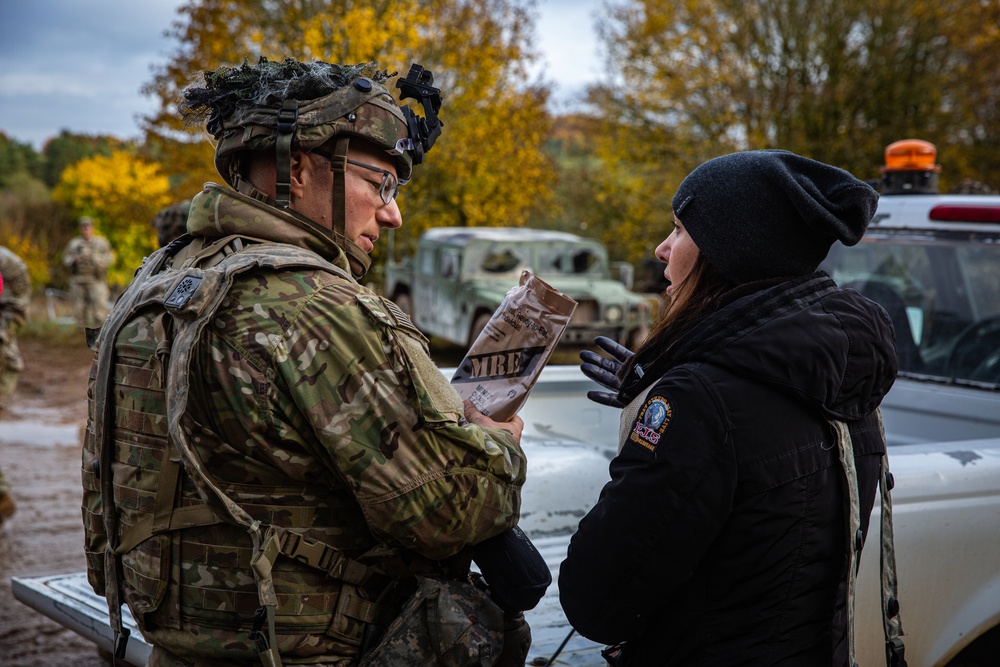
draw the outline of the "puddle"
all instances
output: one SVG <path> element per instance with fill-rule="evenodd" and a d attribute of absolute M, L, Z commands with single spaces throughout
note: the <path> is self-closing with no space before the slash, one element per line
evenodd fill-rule
<path fill-rule="evenodd" d="M 0 442 L 7 444 L 22 443 L 31 446 L 46 447 L 76 445 L 80 444 L 80 436 L 83 420 L 76 421 L 65 407 L 50 407 L 38 404 L 22 403 L 0 420 Z"/>

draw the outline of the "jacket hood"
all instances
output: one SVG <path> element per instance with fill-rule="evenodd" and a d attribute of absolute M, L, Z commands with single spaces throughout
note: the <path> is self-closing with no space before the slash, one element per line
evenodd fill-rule
<path fill-rule="evenodd" d="M 673 367 L 687 363 L 706 363 L 724 368 L 729 372 L 777 388 L 813 405 L 829 418 L 852 421 L 873 413 L 894 382 L 898 366 L 891 322 L 883 308 L 852 290 L 840 289 L 826 273 L 819 272 L 775 285 L 738 299 L 703 319 L 664 350 L 659 346 L 641 351 L 634 360 L 645 380 L 640 380 L 634 365 L 623 383 L 622 397 L 630 399 Z"/>
<path fill-rule="evenodd" d="M 291 211 L 279 209 L 215 183 L 205 183 L 205 189 L 192 200 L 187 225 L 188 232 L 195 236 L 218 237 L 235 234 L 281 243 L 285 243 L 310 250 L 347 271 L 351 269 L 344 250 L 335 242 L 332 230 L 327 229 Z"/>

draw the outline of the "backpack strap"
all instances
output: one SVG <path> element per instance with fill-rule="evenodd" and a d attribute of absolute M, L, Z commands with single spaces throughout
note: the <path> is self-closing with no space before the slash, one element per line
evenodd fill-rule
<path fill-rule="evenodd" d="M 900 638 L 903 634 L 896 595 L 897 586 L 890 491 L 893 485 L 893 479 L 888 466 L 888 457 L 886 453 L 881 459 L 879 485 L 881 497 L 880 524 L 880 537 L 881 607 L 885 640 L 886 662 L 887 667 L 907 667 L 904 657 L 904 645 Z M 864 537 L 860 527 L 860 507 L 856 466 L 854 459 L 852 439 L 847 425 L 842 421 L 833 421 L 833 426 L 837 435 L 838 451 L 848 490 L 849 512 L 849 546 L 850 550 L 847 599 L 849 667 L 857 667 L 855 652 L 854 612 L 857 574 L 860 563 L 860 555 Z M 883 445 L 887 450 L 884 425 L 881 410 L 877 408 L 876 415 Z"/>
<path fill-rule="evenodd" d="M 329 271 L 356 283 L 346 271 L 324 260 L 313 252 L 290 246 L 282 246 L 280 253 L 275 253 L 273 244 L 254 244 L 226 257 L 215 267 L 205 270 L 192 267 L 184 270 L 185 276 L 163 303 L 175 317 L 176 332 L 167 374 L 167 404 L 168 432 L 179 452 L 186 471 L 203 497 L 229 522 L 242 526 L 249 534 L 254 549 L 251 564 L 258 590 L 259 607 L 251 634 L 263 666 L 278 667 L 282 664 L 277 648 L 275 625 L 276 594 L 271 573 L 279 549 L 275 549 L 274 532 L 250 515 L 221 489 L 191 445 L 184 420 L 190 395 L 191 359 L 205 327 L 227 295 L 237 274 L 259 267 L 275 268 L 308 267 Z"/>
<path fill-rule="evenodd" d="M 904 645 L 900 637 L 904 634 L 899 613 L 899 603 L 897 597 L 897 578 L 894 545 L 891 498 L 890 492 L 894 485 L 894 479 L 889 469 L 889 463 L 887 454 L 882 457 L 879 485 L 881 498 L 881 531 L 880 535 L 881 549 L 880 565 L 881 577 L 881 602 L 887 667 L 907 667 Z M 885 443 L 885 429 L 880 409 L 877 413 L 880 432 Z"/>
<path fill-rule="evenodd" d="M 109 442 L 111 429 L 107 425 L 114 422 L 110 411 L 112 402 L 108 399 L 113 389 L 114 342 L 123 326 L 137 309 L 136 302 L 140 300 L 141 286 L 162 269 L 171 253 L 165 248 L 156 252 L 146 260 L 137 272 L 136 277 L 108 318 L 101 330 L 99 342 L 105 342 L 98 349 L 93 395 L 97 405 L 94 411 L 94 442 L 99 454 L 99 469 L 103 471 L 101 478 L 102 511 L 107 542 L 105 561 L 106 593 L 109 609 L 109 619 L 114 634 L 113 649 L 114 657 L 124 660 L 130 631 L 124 627 L 121 610 L 123 599 L 121 587 L 122 575 L 121 561 L 119 556 L 118 515 L 114 505 L 114 480 L 112 472 L 114 445 Z"/>
<path fill-rule="evenodd" d="M 847 605 L 847 632 L 849 667 L 856 667 L 854 637 L 854 613 L 857 575 L 863 538 L 863 533 L 860 526 L 860 507 L 857 474 L 851 437 L 847 424 L 842 421 L 834 421 L 833 425 L 837 436 L 838 453 L 848 492 L 848 537 L 849 547 Z"/>

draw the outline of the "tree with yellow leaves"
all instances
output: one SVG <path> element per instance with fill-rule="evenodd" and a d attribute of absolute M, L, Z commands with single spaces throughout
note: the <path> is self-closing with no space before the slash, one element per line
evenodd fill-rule
<path fill-rule="evenodd" d="M 108 238 L 117 255 L 117 259 L 109 271 L 108 278 L 112 285 L 126 285 L 145 256 L 157 249 L 156 236 L 150 222 L 158 211 L 171 202 L 168 181 L 157 166 L 123 151 L 115 151 L 109 156 L 96 156 L 82 160 L 65 169 L 52 195 L 54 201 L 64 204 L 78 216 L 88 216 L 94 219 L 96 230 Z"/>
<path fill-rule="evenodd" d="M 549 196 L 554 175 L 540 147 L 551 122 L 545 108 L 546 92 L 528 84 L 527 65 L 535 57 L 531 49 L 531 0 L 382 0 L 375 2 L 332 0 L 280 3 L 257 0 L 195 0 L 183 6 L 172 33 L 182 47 L 144 90 L 160 99 L 161 111 L 146 120 L 147 142 L 163 155 L 164 163 L 184 168 L 178 176 L 185 191 L 174 194 L 187 196 L 205 180 L 219 180 L 211 171 L 211 148 L 198 128 L 184 128 L 172 109 L 182 88 L 191 81 L 191 74 L 264 56 L 271 60 L 296 59 L 351 63 L 377 61 L 380 66 L 404 75 L 413 61 L 432 71 L 444 99 L 441 116 L 446 127 L 431 156 L 401 193 L 400 204 L 407 221 L 399 239 L 404 246 L 429 226 L 524 225 L 532 208 Z"/>
<path fill-rule="evenodd" d="M 652 243 L 669 229 L 669 197 L 684 175 L 706 159 L 739 149 L 782 148 L 848 169 L 861 178 L 877 178 L 886 145 L 902 138 L 917 137 L 938 145 L 943 188 L 968 177 L 1000 186 L 1000 28 L 1000 2 L 975 0 L 947 3 L 924 0 L 706 0 L 635 0 L 611 3 L 598 29 L 614 76 L 588 92 L 603 126 L 595 140 L 603 168 L 599 197 L 630 205 L 619 220 L 625 226 L 652 221 L 658 233 L 646 236 Z"/>

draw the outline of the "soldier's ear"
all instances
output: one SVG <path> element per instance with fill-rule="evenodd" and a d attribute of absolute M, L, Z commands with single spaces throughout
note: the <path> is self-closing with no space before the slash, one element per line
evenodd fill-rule
<path fill-rule="evenodd" d="M 294 198 L 299 199 L 303 197 L 306 188 L 313 178 L 312 167 L 312 161 L 302 152 L 291 152 L 290 159 L 290 188 L 291 194 Z"/>

